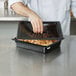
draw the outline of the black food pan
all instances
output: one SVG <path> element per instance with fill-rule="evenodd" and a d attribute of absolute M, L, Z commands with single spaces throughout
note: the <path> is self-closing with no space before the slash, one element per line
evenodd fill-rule
<path fill-rule="evenodd" d="M 60 22 L 43 22 L 43 28 L 44 26 L 43 34 L 39 34 L 33 33 L 32 26 L 30 22 L 26 21 L 23 21 L 19 22 L 19 23 L 17 35 L 18 36 L 13 39 L 14 40 L 15 40 L 17 47 L 28 49 L 34 51 L 40 52 L 43 53 L 47 53 L 53 50 L 54 49 L 58 48 L 59 46 L 60 48 L 60 44 L 63 38 L 61 27 Z M 18 39 L 29 40 L 57 40 L 57 41 L 51 44 L 44 46 L 46 45 L 40 45 L 27 42 L 21 41 Z"/>
<path fill-rule="evenodd" d="M 61 41 L 58 41 L 52 44 L 45 46 L 43 46 L 39 45 L 26 42 L 21 41 L 16 38 L 12 39 L 15 40 L 17 47 L 18 47 L 26 49 L 33 51 L 40 52 L 41 53 L 45 53 L 43 54 L 48 53 L 53 50 L 59 47 L 60 47 L 60 45 Z"/>

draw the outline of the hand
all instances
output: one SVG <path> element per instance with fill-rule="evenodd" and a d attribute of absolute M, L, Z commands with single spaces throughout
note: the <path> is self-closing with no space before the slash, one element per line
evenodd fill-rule
<path fill-rule="evenodd" d="M 29 14 L 29 18 L 31 22 L 33 28 L 33 32 L 36 33 L 41 33 L 42 35 L 43 31 L 43 24 L 41 18 L 35 13 L 33 12 Z"/>
<path fill-rule="evenodd" d="M 43 33 L 43 24 L 41 19 L 35 12 L 30 9 L 25 5 L 21 2 L 17 2 L 13 4 L 12 3 L 11 7 L 16 13 L 21 15 L 25 17 L 29 17 L 30 20 L 33 28 L 33 32 L 36 33 Z M 21 10 L 20 11 L 20 9 L 21 9 Z"/>

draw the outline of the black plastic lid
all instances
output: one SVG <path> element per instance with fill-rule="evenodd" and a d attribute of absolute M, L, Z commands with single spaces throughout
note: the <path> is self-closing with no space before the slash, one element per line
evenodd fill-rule
<path fill-rule="evenodd" d="M 33 32 L 33 29 L 31 23 L 28 21 L 23 21 L 19 22 L 19 23 L 17 37 L 17 39 L 37 39 L 46 40 L 44 39 L 48 40 L 46 39 L 50 40 L 48 39 L 55 40 L 62 40 L 63 38 L 63 36 L 61 28 L 60 22 L 43 22 L 43 34 L 37 34 Z"/>

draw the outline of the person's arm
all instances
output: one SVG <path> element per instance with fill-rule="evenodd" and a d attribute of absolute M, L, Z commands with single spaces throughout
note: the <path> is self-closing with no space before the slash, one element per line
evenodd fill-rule
<path fill-rule="evenodd" d="M 33 11 L 21 2 L 15 2 L 17 3 L 13 3 L 11 6 L 11 7 L 16 13 L 29 18 L 31 22 L 33 28 L 33 32 L 36 33 L 43 33 L 43 28 L 42 19 Z"/>
<path fill-rule="evenodd" d="M 71 9 L 74 17 L 76 18 L 76 0 L 72 0 L 71 3 L 72 1 L 71 5 Z"/>

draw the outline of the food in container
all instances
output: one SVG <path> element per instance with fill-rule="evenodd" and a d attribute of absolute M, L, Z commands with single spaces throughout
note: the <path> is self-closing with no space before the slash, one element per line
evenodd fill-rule
<path fill-rule="evenodd" d="M 54 43 L 55 42 L 57 42 L 57 40 L 31 40 L 21 39 L 17 39 L 20 41 L 26 42 L 39 45 L 43 46 L 47 46 Z"/>

